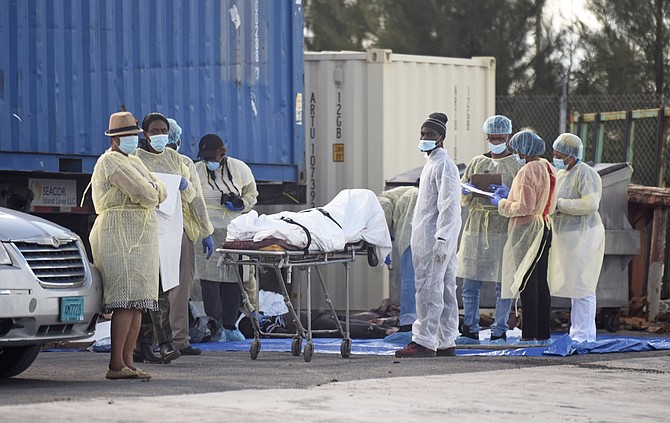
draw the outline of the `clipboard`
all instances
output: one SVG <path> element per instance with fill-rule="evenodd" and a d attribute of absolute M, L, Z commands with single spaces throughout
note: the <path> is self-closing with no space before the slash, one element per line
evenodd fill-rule
<path fill-rule="evenodd" d="M 489 193 L 493 192 L 488 186 L 492 184 L 502 185 L 502 174 L 481 173 L 483 174 L 475 174 L 471 175 L 470 179 L 470 183 L 481 190 Z M 481 198 L 488 199 L 489 196 L 475 192 L 472 192 L 472 196 L 477 198 Z"/>

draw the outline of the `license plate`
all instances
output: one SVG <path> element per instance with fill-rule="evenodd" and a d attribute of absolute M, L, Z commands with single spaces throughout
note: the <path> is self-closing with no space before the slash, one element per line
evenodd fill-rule
<path fill-rule="evenodd" d="M 64 297 L 60 299 L 60 322 L 79 322 L 84 320 L 84 298 L 80 296 L 76 297 Z"/>

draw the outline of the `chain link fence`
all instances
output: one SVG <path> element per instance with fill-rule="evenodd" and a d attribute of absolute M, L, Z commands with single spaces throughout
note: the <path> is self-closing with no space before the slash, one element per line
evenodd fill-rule
<path fill-rule="evenodd" d="M 638 113 L 635 119 L 630 118 L 635 114 L 629 112 L 670 107 L 670 101 L 653 95 L 636 94 L 638 95 L 603 95 L 573 96 L 563 99 L 559 96 L 497 96 L 496 101 L 496 113 L 507 116 L 512 120 L 515 131 L 525 128 L 533 128 L 547 143 L 546 158 L 550 160 L 552 155 L 551 145 L 559 134 L 565 132 L 574 132 L 581 136 L 584 146 L 584 161 L 595 161 L 599 142 L 602 142 L 601 163 L 629 162 L 633 168 L 632 183 L 641 185 L 670 187 L 670 117 L 664 117 L 665 113 Z M 623 112 L 621 118 L 615 120 L 583 122 L 581 127 L 577 124 L 570 130 L 570 116 L 574 113 L 581 115 L 606 112 Z M 670 276 L 667 271 L 663 278 L 662 298 L 670 298 Z M 565 126 L 561 127 L 561 105 L 563 101 L 566 119 Z M 665 253 L 665 269 L 670 268 L 670 248 Z M 647 228 L 647 240 L 651 239 L 651 223 Z M 666 246 L 670 247 L 670 232 L 667 232 Z"/>
<path fill-rule="evenodd" d="M 523 128 L 533 128 L 549 145 L 544 157 L 551 159 L 551 144 L 561 132 L 570 132 L 569 117 L 562 128 L 560 123 L 562 98 L 558 96 L 536 95 L 519 95 L 515 96 L 497 96 L 496 101 L 497 114 L 503 114 L 512 120 L 515 130 Z M 633 134 L 632 165 L 634 170 L 632 182 L 643 185 L 655 185 L 670 186 L 670 151 L 668 134 L 661 130 L 660 139 L 657 133 L 658 120 L 653 118 L 636 119 Z M 639 94 L 635 95 L 583 95 L 566 97 L 566 116 L 574 112 L 581 114 L 650 109 L 670 106 L 670 101 L 653 95 Z M 627 162 L 626 124 L 625 120 L 606 122 L 603 143 L 602 162 Z M 589 123 L 586 130 L 587 136 L 582 140 L 585 144 L 584 160 L 595 160 L 597 142 L 596 131 L 596 123 Z M 656 157 L 661 157 L 661 175 L 656 167 Z"/>

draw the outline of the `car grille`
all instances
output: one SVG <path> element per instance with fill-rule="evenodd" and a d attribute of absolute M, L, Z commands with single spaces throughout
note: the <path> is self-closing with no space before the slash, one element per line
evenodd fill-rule
<path fill-rule="evenodd" d="M 56 247 L 25 242 L 15 242 L 16 246 L 22 254 L 33 272 L 38 279 L 47 286 L 58 287 L 71 287 L 80 285 L 85 282 L 85 267 L 80 249 L 78 247 L 76 240 Z"/>

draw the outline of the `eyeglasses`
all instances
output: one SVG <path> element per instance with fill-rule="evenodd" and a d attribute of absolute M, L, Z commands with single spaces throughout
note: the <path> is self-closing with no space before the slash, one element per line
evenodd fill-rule
<path fill-rule="evenodd" d="M 487 141 L 490 142 L 495 143 L 499 143 L 506 142 L 506 137 L 502 136 L 500 137 L 487 137 Z"/>

